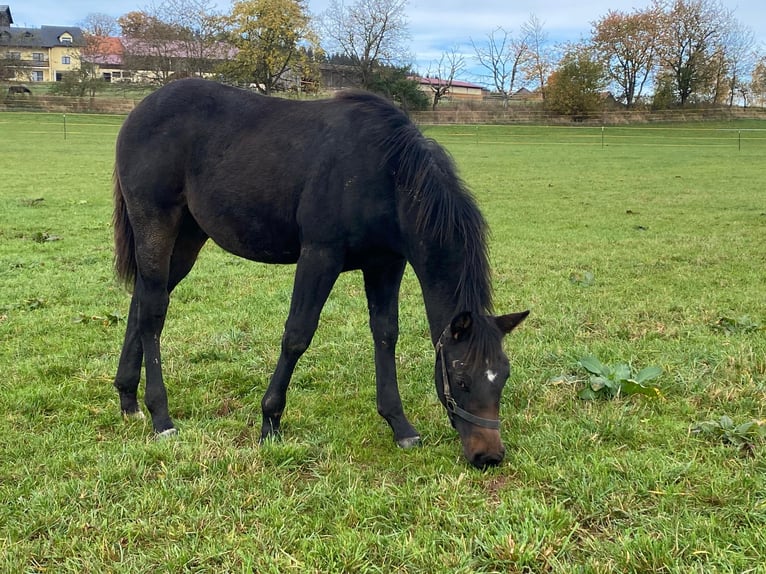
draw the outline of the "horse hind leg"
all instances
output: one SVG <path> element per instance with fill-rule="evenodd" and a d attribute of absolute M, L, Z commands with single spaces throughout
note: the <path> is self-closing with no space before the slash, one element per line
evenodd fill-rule
<path fill-rule="evenodd" d="M 138 325 L 139 298 L 134 295 L 131 301 L 125 336 L 114 384 L 119 393 L 121 410 L 125 417 L 143 419 L 144 415 L 139 406 L 137 395 L 143 361 L 143 350 Z M 169 294 L 183 280 L 193 267 L 199 252 L 208 237 L 188 214 L 182 222 L 180 233 L 176 239 L 171 257 L 167 289 Z"/>
<path fill-rule="evenodd" d="M 125 417 L 143 419 L 144 415 L 138 404 L 137 394 L 140 378 L 140 373 L 143 361 L 143 352 L 138 330 L 138 300 L 134 295 L 131 300 L 125 335 L 114 384 L 119 394 L 121 410 Z"/>
<path fill-rule="evenodd" d="M 154 429 L 160 435 L 174 434 L 175 429 L 168 411 L 166 388 L 164 384 L 161 365 L 160 338 L 166 316 L 170 293 L 190 271 L 207 237 L 187 212 L 175 225 L 148 233 L 136 234 L 137 240 L 136 256 L 139 269 L 129 315 L 125 338 L 115 383 L 119 392 L 122 412 L 128 416 L 143 416 L 138 405 L 137 394 L 142 358 L 146 369 L 146 389 L 144 401 L 151 415 Z M 142 241 L 139 237 L 152 239 Z"/>

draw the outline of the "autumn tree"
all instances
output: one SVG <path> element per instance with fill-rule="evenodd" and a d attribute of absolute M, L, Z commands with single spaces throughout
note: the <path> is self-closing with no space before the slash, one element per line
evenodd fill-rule
<path fill-rule="evenodd" d="M 376 75 L 386 68 L 395 69 L 405 67 L 409 64 L 410 56 L 406 47 L 409 36 L 408 26 L 405 14 L 407 0 L 356 0 L 348 3 L 337 0 L 330 0 L 328 9 L 321 15 L 320 24 L 326 51 L 342 55 L 347 62 L 348 73 L 362 88 L 369 89 L 376 80 Z"/>
<path fill-rule="evenodd" d="M 514 89 L 517 80 L 521 75 L 521 71 L 530 55 L 528 33 L 524 29 L 516 37 L 502 27 L 498 27 L 487 35 L 486 40 L 482 43 L 471 42 L 479 65 L 484 68 L 495 91 L 502 96 L 504 106 L 507 106 Z"/>
<path fill-rule="evenodd" d="M 602 93 L 608 81 L 604 65 L 590 47 L 583 45 L 575 45 L 568 48 L 557 68 L 548 79 L 548 87 L 546 101 L 546 108 L 554 112 L 575 117 L 580 117 L 600 109 L 602 104 Z"/>
<path fill-rule="evenodd" d="M 659 17 L 658 9 L 654 8 L 626 13 L 611 10 L 602 18 L 593 24 L 591 43 L 606 63 L 606 68 L 609 78 L 619 89 L 621 93 L 618 99 L 622 99 L 628 107 L 633 107 L 641 97 L 645 86 L 654 72 L 657 62 L 658 40 L 660 36 Z"/>
<path fill-rule="evenodd" d="M 465 62 L 464 58 L 455 47 L 450 51 L 444 52 L 434 70 L 429 67 L 428 74 L 427 74 L 430 81 L 429 85 L 432 93 L 431 109 L 435 110 L 442 98 L 448 95 L 452 88 L 456 75 L 460 73 L 465 67 Z"/>
<path fill-rule="evenodd" d="M 269 94 L 289 81 L 300 87 L 302 78 L 311 75 L 312 60 L 309 56 L 309 48 L 315 49 L 318 40 L 310 27 L 310 18 L 304 0 L 238 0 L 233 6 L 231 15 L 224 18 L 228 41 L 236 48 L 236 56 L 221 66 L 220 71 L 228 80 L 254 85 L 261 93 Z"/>

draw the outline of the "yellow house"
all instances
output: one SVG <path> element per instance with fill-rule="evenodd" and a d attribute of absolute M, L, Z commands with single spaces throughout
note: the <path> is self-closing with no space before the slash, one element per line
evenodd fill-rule
<path fill-rule="evenodd" d="M 65 73 L 80 69 L 81 49 L 84 45 L 84 38 L 81 29 L 77 27 L 45 26 L 38 28 L 21 28 L 11 26 L 13 22 L 9 7 L 0 4 L 0 75 L 10 80 L 34 82 L 60 81 Z"/>

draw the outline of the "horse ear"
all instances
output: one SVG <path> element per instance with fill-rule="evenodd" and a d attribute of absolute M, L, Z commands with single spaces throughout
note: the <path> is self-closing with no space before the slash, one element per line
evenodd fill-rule
<path fill-rule="evenodd" d="M 461 340 L 465 336 L 467 335 L 471 328 L 473 323 L 471 312 L 465 311 L 454 317 L 450 325 L 450 330 L 452 338 L 457 341 Z"/>
<path fill-rule="evenodd" d="M 530 312 L 528 309 L 526 311 L 493 317 L 497 326 L 504 334 L 508 334 L 527 318 Z"/>

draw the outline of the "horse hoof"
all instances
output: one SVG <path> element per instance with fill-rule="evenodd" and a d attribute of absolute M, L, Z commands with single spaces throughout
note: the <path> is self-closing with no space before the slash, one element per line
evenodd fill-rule
<path fill-rule="evenodd" d="M 400 448 L 407 449 L 413 448 L 421 446 L 421 440 L 420 436 L 416 436 L 412 437 L 409 437 L 395 441 Z"/>
<path fill-rule="evenodd" d="M 162 440 L 173 437 L 174 436 L 178 434 L 178 432 L 176 428 L 170 428 L 156 434 L 156 439 L 158 440 Z"/>
<path fill-rule="evenodd" d="M 137 410 L 139 411 L 131 412 L 123 412 L 123 416 L 125 420 L 143 420 L 146 418 L 144 414 L 141 410 Z"/>

